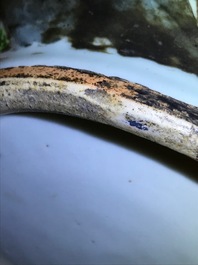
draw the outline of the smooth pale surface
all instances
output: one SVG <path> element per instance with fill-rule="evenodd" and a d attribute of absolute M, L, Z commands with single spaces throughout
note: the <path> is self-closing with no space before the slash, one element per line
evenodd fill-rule
<path fill-rule="evenodd" d="M 68 117 L 53 115 L 24 115 L 9 115 L 0 117 L 0 142 L 1 220 L 0 225 L 1 239 L 1 252 L 16 264 L 36 265 L 40 264 L 198 264 L 198 258 L 198 176 L 198 164 L 176 153 L 115 129 Z M 1 54 L 1 67 L 41 64 L 52 65 L 62 65 L 87 69 L 102 73 L 121 77 L 147 86 L 192 104 L 198 105 L 198 79 L 195 75 L 189 74 L 142 59 L 121 57 L 111 50 L 106 54 L 71 49 L 67 41 L 63 40 L 57 43 L 46 46 L 35 44 L 31 47 Z"/>

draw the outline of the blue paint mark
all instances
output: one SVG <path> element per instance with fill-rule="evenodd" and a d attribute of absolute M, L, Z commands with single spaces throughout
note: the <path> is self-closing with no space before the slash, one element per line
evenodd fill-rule
<path fill-rule="evenodd" d="M 135 127 L 141 130 L 147 131 L 148 129 L 148 127 L 143 124 L 142 123 L 130 120 L 128 121 L 130 125 L 130 126 Z"/>

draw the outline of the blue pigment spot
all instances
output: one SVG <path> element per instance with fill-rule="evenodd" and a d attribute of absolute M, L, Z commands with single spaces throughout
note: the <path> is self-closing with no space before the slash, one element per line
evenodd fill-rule
<path fill-rule="evenodd" d="M 145 125 L 139 122 L 134 121 L 130 120 L 128 121 L 130 125 L 130 126 L 135 127 L 141 130 L 147 131 L 148 129 Z"/>

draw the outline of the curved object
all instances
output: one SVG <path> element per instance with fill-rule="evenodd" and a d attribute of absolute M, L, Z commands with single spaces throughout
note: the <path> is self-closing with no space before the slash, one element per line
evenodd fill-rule
<path fill-rule="evenodd" d="M 19 112 L 52 112 L 75 116 L 107 124 L 121 129 L 158 143 L 188 156 L 198 161 L 198 107 L 187 104 L 152 90 L 144 86 L 115 77 L 109 77 L 89 71 L 57 66 L 21 66 L 12 68 L 0 69 L 0 114 Z"/>

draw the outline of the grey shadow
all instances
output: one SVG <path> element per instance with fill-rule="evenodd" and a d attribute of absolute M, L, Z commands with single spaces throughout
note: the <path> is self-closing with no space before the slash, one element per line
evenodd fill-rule
<path fill-rule="evenodd" d="M 158 162 L 170 168 L 175 171 L 179 172 L 183 175 L 197 183 L 198 183 L 198 162 L 186 156 L 169 149 L 160 145 L 134 135 L 113 127 L 95 122 L 75 117 L 68 116 L 55 114 L 41 113 L 31 114 L 33 113 L 25 113 L 21 114 L 16 114 L 48 121 L 70 127 L 74 129 L 82 131 L 90 135 L 94 135 L 96 137 L 123 147 L 128 150 L 132 150 L 142 155 Z"/>

